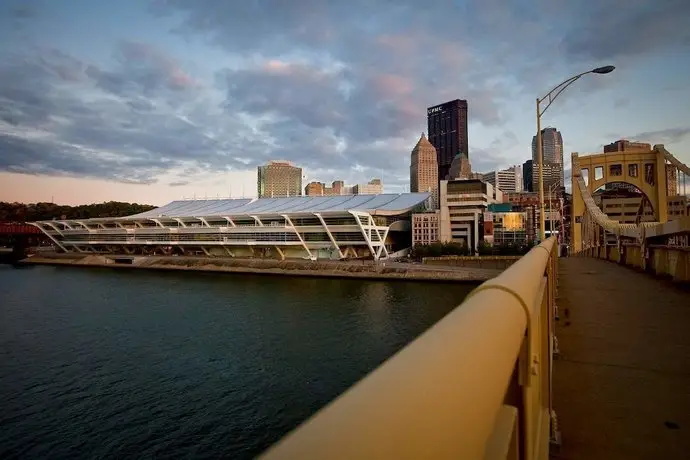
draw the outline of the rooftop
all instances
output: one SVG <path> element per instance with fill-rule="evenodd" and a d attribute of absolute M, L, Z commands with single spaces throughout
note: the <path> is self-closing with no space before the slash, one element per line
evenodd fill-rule
<path fill-rule="evenodd" d="M 182 200 L 174 201 L 161 207 L 142 213 L 122 218 L 127 219 L 170 217 L 189 217 L 236 216 L 240 215 L 273 216 L 282 214 L 343 213 L 350 211 L 366 212 L 375 215 L 393 215 L 405 213 L 422 204 L 430 195 L 426 193 L 403 193 L 394 194 L 331 196 L 302 196 L 275 198 Z"/>

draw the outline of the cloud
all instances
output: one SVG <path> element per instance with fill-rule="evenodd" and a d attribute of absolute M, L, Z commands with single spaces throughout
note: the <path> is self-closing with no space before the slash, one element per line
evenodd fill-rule
<path fill-rule="evenodd" d="M 15 172 L 81 176 L 151 183 L 162 172 L 182 166 L 190 161 L 203 170 L 245 169 L 246 165 L 232 156 L 233 151 L 237 152 L 242 141 L 251 140 L 251 135 L 243 135 L 248 129 L 199 92 L 195 80 L 183 71 L 172 58 L 147 45 L 124 42 L 115 49 L 118 65 L 104 70 L 54 49 L 35 49 L 35 54 L 7 60 L 0 70 L 0 121 L 0 169 Z M 262 157 L 261 144 L 242 146 L 242 153 Z M 237 139 L 225 130 L 241 135 Z"/>
<path fill-rule="evenodd" d="M 667 47 L 686 47 L 688 35 L 684 28 L 667 29 L 687 15 L 686 1 L 660 0 L 657 7 L 618 0 L 603 0 L 594 8 L 560 0 L 535 0 L 533 6 L 497 0 L 428 1 L 423 8 L 411 0 L 392 2 L 313 0 L 239 2 L 156 0 L 150 8 L 157 26 L 170 25 L 171 36 L 148 34 L 150 42 L 127 37 L 115 42 L 97 41 L 109 51 L 94 58 L 38 40 L 15 41 L 17 48 L 0 48 L 0 170 L 37 174 L 67 175 L 180 186 L 203 173 L 236 170 L 250 170 L 270 159 L 291 159 L 325 182 L 341 177 L 358 183 L 383 173 L 385 183 L 404 184 L 408 177 L 409 153 L 426 122 L 426 107 L 457 98 L 469 100 L 471 161 L 475 170 L 486 171 L 509 165 L 505 153 L 518 143 L 518 136 L 504 126 L 523 115 L 511 110 L 516 101 L 552 83 L 551 68 L 558 74 L 585 59 L 604 59 L 641 54 Z M 612 84 L 608 78 L 588 78 L 563 97 L 575 100 L 578 92 L 604 90 Z M 15 8 L 14 18 L 32 18 L 37 10 Z M 170 45 L 182 36 L 188 45 Z M 480 129 L 486 142 L 473 136 Z M 613 104 L 621 107 L 626 100 L 618 99 Z"/>
<path fill-rule="evenodd" d="M 569 9 L 576 9 L 579 21 L 570 23 L 571 27 L 562 40 L 562 49 L 569 56 L 583 60 L 607 60 L 633 57 L 659 50 L 690 50 L 690 30 L 687 26 L 690 21 L 690 3 L 685 0 L 660 0 L 653 2 L 638 0 L 599 0 L 596 4 L 569 2 L 572 6 L 566 6 L 563 12 L 565 17 Z M 553 2 L 560 7 L 565 0 Z"/>
<path fill-rule="evenodd" d="M 647 142 L 653 144 L 673 144 L 681 141 L 690 135 L 690 126 L 685 127 L 677 127 L 654 131 L 644 132 L 631 136 L 624 137 L 625 139 L 636 140 L 642 142 Z"/>
<path fill-rule="evenodd" d="M 16 19 L 29 19 L 37 16 L 37 12 L 32 6 L 28 5 L 21 4 L 17 4 L 10 7 L 9 10 L 9 16 Z"/>
<path fill-rule="evenodd" d="M 614 107 L 619 108 L 627 107 L 631 104 L 629 103 L 631 102 L 629 98 L 617 98 L 614 102 Z"/>

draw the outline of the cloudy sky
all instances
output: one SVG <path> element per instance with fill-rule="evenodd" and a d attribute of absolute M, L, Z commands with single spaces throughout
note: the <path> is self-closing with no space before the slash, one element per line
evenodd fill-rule
<path fill-rule="evenodd" d="M 158 204 L 184 197 L 256 195 L 256 166 L 270 159 L 288 159 L 304 167 L 308 180 L 362 182 L 381 176 L 387 191 L 404 191 L 408 184 L 409 152 L 426 126 L 426 107 L 457 98 L 469 100 L 469 155 L 475 172 L 521 163 L 530 156 L 536 98 L 570 75 L 601 65 L 614 64 L 616 72 L 602 76 L 590 75 L 574 84 L 544 115 L 544 126 L 556 126 L 563 133 L 567 163 L 571 152 L 598 152 L 604 143 L 623 138 L 663 144 L 687 164 L 690 160 L 690 3 L 686 0 L 599 0 L 585 3 L 568 0 L 349 0 L 121 0 L 117 2 L 96 0 L 0 0 L 0 201 L 51 201 L 69 204 L 119 200 Z"/>

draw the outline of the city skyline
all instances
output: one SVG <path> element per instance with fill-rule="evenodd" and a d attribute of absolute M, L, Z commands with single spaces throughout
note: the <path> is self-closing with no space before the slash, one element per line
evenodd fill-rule
<path fill-rule="evenodd" d="M 0 181 L 0 201 L 54 201 L 69 204 L 112 200 L 163 203 L 182 196 L 248 195 L 256 186 L 255 167 L 277 157 L 293 161 L 315 177 L 337 177 L 353 184 L 379 175 L 390 191 L 402 191 L 409 181 L 408 153 L 426 124 L 426 108 L 444 100 L 466 99 L 469 106 L 469 148 L 474 171 L 500 170 L 527 160 L 534 130 L 533 100 L 568 76 L 604 64 L 618 66 L 610 76 L 583 79 L 565 93 L 543 119 L 544 126 L 558 126 L 564 137 L 566 184 L 570 152 L 597 152 L 614 139 L 661 143 L 686 163 L 690 162 L 690 108 L 678 102 L 690 98 L 690 89 L 681 77 L 689 72 L 687 41 L 679 40 L 690 7 L 666 2 L 622 8 L 620 0 L 604 0 L 594 9 L 569 3 L 534 5 L 540 12 L 539 24 L 517 2 L 507 5 L 473 1 L 449 8 L 446 2 L 433 2 L 422 11 L 403 0 L 393 13 L 372 5 L 346 9 L 333 1 L 311 9 L 298 2 L 259 12 L 248 6 L 231 9 L 213 2 L 144 4 L 127 0 L 115 6 L 97 2 L 73 2 L 68 9 L 54 2 L 6 3 L 0 15 Z M 612 29 L 654 28 L 632 37 L 613 34 Z M 439 27 L 438 17 L 456 27 Z M 603 16 L 614 18 L 615 24 L 598 20 Z M 371 23 L 363 29 L 361 17 L 370 18 Z M 646 107 L 643 117 L 631 107 Z M 559 29 L 547 26 L 557 18 Z"/>

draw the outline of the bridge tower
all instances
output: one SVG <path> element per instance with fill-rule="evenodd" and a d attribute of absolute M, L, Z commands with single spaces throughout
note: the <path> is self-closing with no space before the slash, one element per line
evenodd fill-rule
<path fill-rule="evenodd" d="M 665 149 L 663 145 L 656 145 L 650 152 L 615 152 L 581 156 L 576 152 L 572 153 L 572 193 L 571 252 L 578 252 L 583 249 L 583 239 L 588 223 L 585 214 L 585 204 L 576 179 L 581 176 L 585 178 L 585 182 L 590 196 L 598 189 L 606 184 L 622 182 L 633 185 L 645 195 L 653 208 L 656 222 L 664 223 L 668 221 L 667 202 Z"/>

